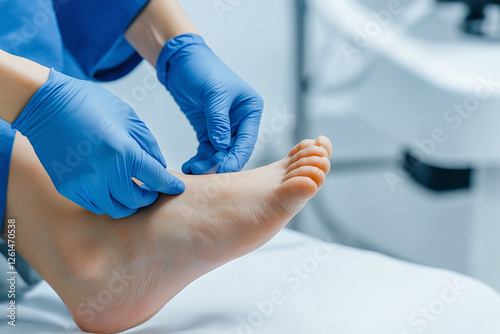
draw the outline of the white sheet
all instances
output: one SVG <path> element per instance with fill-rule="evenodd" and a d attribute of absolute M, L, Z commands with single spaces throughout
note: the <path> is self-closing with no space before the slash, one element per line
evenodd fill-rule
<path fill-rule="evenodd" d="M 292 231 L 283 231 L 271 242 L 257 251 L 222 267 L 196 281 L 184 290 L 169 303 L 150 321 L 125 333 L 144 334 L 187 333 L 256 333 L 291 334 L 295 333 L 376 334 L 412 334 L 416 333 L 435 334 L 500 334 L 500 296 L 481 283 L 457 274 L 401 262 L 375 253 L 356 250 L 332 244 L 327 244 Z M 68 334 L 81 333 L 76 327 L 64 305 L 46 283 L 42 283 L 25 295 L 23 300 L 19 301 L 17 324 L 15 328 L 7 325 L 6 317 L 1 315 L 0 334 L 16 333 L 45 334 L 49 333 Z M 262 312 L 257 305 L 264 300 L 270 300 L 273 295 L 275 301 L 264 303 L 268 306 Z M 302 277 L 292 272 L 295 265 L 303 268 Z M 459 287 L 449 287 L 458 283 Z M 0 309 L 5 310 L 5 303 Z"/>

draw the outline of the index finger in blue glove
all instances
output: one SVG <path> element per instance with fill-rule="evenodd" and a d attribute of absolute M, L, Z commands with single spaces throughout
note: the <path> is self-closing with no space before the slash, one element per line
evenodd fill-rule
<path fill-rule="evenodd" d="M 208 141 L 204 141 L 200 143 L 198 147 L 197 154 L 191 158 L 182 165 L 182 172 L 186 174 L 197 174 L 192 171 L 191 166 L 195 163 L 201 161 L 206 160 L 212 157 L 216 151 L 213 147 L 211 143 Z"/>
<path fill-rule="evenodd" d="M 190 167 L 193 174 L 198 175 L 211 174 L 215 174 L 219 168 L 219 167 L 224 160 L 227 152 L 221 151 L 215 151 L 214 155 L 207 159 L 199 161 L 193 162 Z"/>
<path fill-rule="evenodd" d="M 133 171 L 133 176 L 148 186 L 151 190 L 168 194 L 176 195 L 181 193 L 185 190 L 185 186 L 182 181 L 171 174 L 156 160 L 144 151 L 141 149 L 140 161 L 138 164 L 137 170 Z"/>
<path fill-rule="evenodd" d="M 241 122 L 237 130 L 234 145 L 229 151 L 224 160 L 219 167 L 218 172 L 221 173 L 240 171 L 248 161 L 254 149 L 258 136 L 258 131 L 260 123 L 261 113 L 258 109 L 254 112 L 250 112 Z"/>
<path fill-rule="evenodd" d="M 206 112 L 207 130 L 210 141 L 215 149 L 220 150 L 227 148 L 231 138 L 231 127 L 229 114 L 233 101 L 229 99 L 226 95 L 218 93 L 217 89 L 213 89 L 207 98 L 205 104 Z"/>

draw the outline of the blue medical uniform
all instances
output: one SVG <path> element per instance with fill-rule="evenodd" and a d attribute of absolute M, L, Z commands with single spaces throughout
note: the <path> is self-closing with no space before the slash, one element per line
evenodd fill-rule
<path fill-rule="evenodd" d="M 123 36 L 125 31 L 149 0 L 0 0 L 0 49 L 12 54 L 26 58 L 74 77 L 99 81 L 108 81 L 117 79 L 127 74 L 143 60 Z M 0 119 L 0 218 L 4 218 L 6 194 L 10 159 L 15 133 L 9 124 Z M 34 283 L 39 279 L 29 270 L 20 270 L 18 265 L 18 271 L 28 283 Z M 21 260 L 22 266 L 30 267 Z"/>

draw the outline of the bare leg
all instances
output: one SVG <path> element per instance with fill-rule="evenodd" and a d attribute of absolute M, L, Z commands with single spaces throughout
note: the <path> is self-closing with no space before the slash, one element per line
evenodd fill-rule
<path fill-rule="evenodd" d="M 98 216 L 81 208 L 58 194 L 26 139 L 17 135 L 11 161 L 5 218 L 17 218 L 17 250 L 58 293 L 82 329 L 94 332 L 115 332 L 124 330 L 144 322 L 150 318 L 181 290 L 195 279 L 225 263 L 257 248 L 274 236 L 305 204 L 320 188 L 330 168 L 331 142 L 325 137 L 301 142 L 283 159 L 265 167 L 239 173 L 201 176 L 176 175 L 186 183 L 186 192 L 177 196 L 162 196 L 152 205 L 127 218 L 114 220 L 105 215 Z"/>

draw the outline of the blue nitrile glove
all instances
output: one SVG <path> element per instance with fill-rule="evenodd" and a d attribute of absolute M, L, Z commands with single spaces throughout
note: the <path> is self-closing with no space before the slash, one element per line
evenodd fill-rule
<path fill-rule="evenodd" d="M 157 65 L 158 78 L 170 92 L 181 109 L 185 113 L 196 132 L 200 144 L 196 155 L 182 166 L 183 173 L 200 174 L 211 172 L 233 172 L 241 170 L 250 158 L 256 142 L 263 106 L 261 97 L 252 88 L 221 61 L 204 42 L 203 38 L 195 34 L 186 34 L 175 37 L 166 43 L 158 58 Z"/>
<path fill-rule="evenodd" d="M 166 164 L 156 140 L 131 107 L 100 86 L 89 82 L 71 78 L 52 69 L 48 80 L 34 95 L 25 109 L 11 126 L 16 129 L 29 139 L 38 157 L 58 191 L 64 196 L 96 214 L 106 213 L 113 218 L 124 217 L 136 212 L 138 208 L 149 205 L 155 201 L 159 192 L 170 194 L 178 194 L 184 191 L 184 183 L 166 171 Z M 132 181 L 132 176 L 148 185 L 140 187 Z"/>

